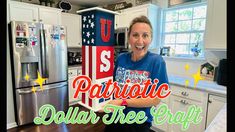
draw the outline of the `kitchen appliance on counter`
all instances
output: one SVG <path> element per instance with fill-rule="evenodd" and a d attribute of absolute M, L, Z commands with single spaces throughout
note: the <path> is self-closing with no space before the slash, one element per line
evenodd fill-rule
<path fill-rule="evenodd" d="M 68 65 L 67 60 L 66 30 L 65 27 L 57 25 L 50 25 L 39 23 L 22 22 L 16 21 L 12 21 L 9 26 L 11 30 L 10 31 L 10 45 L 12 70 L 13 86 L 14 101 L 16 120 L 18 126 L 34 122 L 33 121 L 34 117 L 38 116 L 40 107 L 45 104 L 50 104 L 54 106 L 57 111 L 67 111 L 68 107 L 68 84 L 67 69 Z M 51 116 L 48 113 L 47 117 Z"/>
<path fill-rule="evenodd" d="M 120 27 L 122 28 L 117 28 L 115 31 L 114 35 L 115 37 L 115 46 L 114 44 L 115 48 L 121 48 L 128 49 L 129 46 L 128 41 L 128 27 Z"/>
<path fill-rule="evenodd" d="M 69 66 L 73 65 L 82 64 L 82 57 L 81 52 L 70 52 L 69 50 L 68 55 L 68 64 Z"/>
<path fill-rule="evenodd" d="M 215 82 L 216 80 L 217 84 L 227 86 L 227 59 L 221 59 L 219 62 L 219 63 L 216 73 L 215 78 Z"/>

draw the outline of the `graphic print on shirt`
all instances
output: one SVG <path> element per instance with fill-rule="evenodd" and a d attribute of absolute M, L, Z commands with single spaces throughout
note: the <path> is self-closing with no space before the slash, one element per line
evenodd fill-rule
<path fill-rule="evenodd" d="M 120 84 L 125 84 L 127 79 L 130 79 L 131 81 L 130 83 L 134 84 L 135 83 L 140 83 L 138 84 L 143 85 L 144 82 L 149 78 L 150 74 L 148 71 L 138 70 L 132 70 L 126 69 L 122 67 L 118 67 L 116 71 L 116 75 L 115 77 L 116 81 Z"/>

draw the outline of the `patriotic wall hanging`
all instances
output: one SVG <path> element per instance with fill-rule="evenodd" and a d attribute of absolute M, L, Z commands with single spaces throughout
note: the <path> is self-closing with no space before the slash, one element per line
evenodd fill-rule
<path fill-rule="evenodd" d="M 105 9 L 97 7 L 91 8 L 77 11 L 78 14 L 81 14 L 82 28 L 82 74 L 90 77 L 93 83 L 99 84 L 103 84 L 109 80 L 109 79 L 113 79 L 114 59 L 114 40 L 115 42 L 114 35 L 114 15 L 118 13 Z M 89 93 L 82 93 L 82 101 L 78 103 L 92 110 L 97 111 L 101 108 L 101 106 L 108 102 L 112 97 L 108 99 L 100 98 L 92 99 L 89 97 Z M 109 91 L 113 90 L 110 87 Z"/>

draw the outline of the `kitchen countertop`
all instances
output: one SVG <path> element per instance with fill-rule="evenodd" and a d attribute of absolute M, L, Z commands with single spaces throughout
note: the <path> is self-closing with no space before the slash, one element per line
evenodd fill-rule
<path fill-rule="evenodd" d="M 68 65 L 68 69 L 73 69 L 77 68 L 82 67 L 82 64 L 78 64 L 76 65 Z"/>
<path fill-rule="evenodd" d="M 226 132 L 227 126 L 226 118 L 227 112 L 227 105 L 226 103 L 223 107 L 212 121 L 208 127 L 205 131 L 206 132 Z"/>
<path fill-rule="evenodd" d="M 189 84 L 188 84 L 187 88 L 203 91 L 213 94 L 226 96 L 227 92 L 227 87 L 225 86 L 219 85 L 215 82 L 211 81 L 203 80 L 198 81 L 198 85 L 197 83 L 196 88 L 194 88 L 194 79 L 192 77 L 188 77 L 176 75 L 168 75 L 169 83 L 172 84 L 185 87 L 185 80 L 189 80 Z"/>

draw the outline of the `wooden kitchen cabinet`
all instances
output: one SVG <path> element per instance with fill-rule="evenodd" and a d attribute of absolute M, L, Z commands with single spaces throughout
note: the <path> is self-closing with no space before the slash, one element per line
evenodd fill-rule
<path fill-rule="evenodd" d="M 68 87 L 69 91 L 68 89 L 69 95 L 69 105 L 73 105 L 78 103 L 81 99 L 81 94 L 79 94 L 78 98 L 75 98 L 73 97 L 75 92 L 76 92 L 76 88 L 75 90 L 72 86 L 72 84 L 74 80 L 78 75 L 82 75 L 82 68 L 80 67 L 75 67 L 73 68 L 69 68 L 68 71 L 68 84 L 69 82 L 68 86 L 70 87 Z"/>
<path fill-rule="evenodd" d="M 61 10 L 59 9 L 49 7 L 41 6 L 33 4 L 26 3 L 14 1 L 11 1 L 9 4 L 9 11 L 10 21 L 17 21 L 34 22 L 41 22 L 47 24 L 61 25 Z"/>
<path fill-rule="evenodd" d="M 61 25 L 61 10 L 50 8 L 39 8 L 39 21 L 43 22 L 41 23 L 50 24 Z"/>
<path fill-rule="evenodd" d="M 114 18 L 118 20 L 115 22 L 118 22 L 114 25 L 116 25 L 116 28 L 125 27 L 129 27 L 131 20 L 136 17 L 142 15 L 148 16 L 148 9 L 146 8 L 142 8 L 137 9 L 133 9 L 123 10 L 120 15 L 115 15 L 116 18 Z"/>
<path fill-rule="evenodd" d="M 154 123 L 154 121 L 152 121 L 152 125 L 151 129 L 158 132 L 158 131 L 162 131 L 167 132 L 168 130 L 168 123 L 166 122 L 160 125 Z M 161 99 L 161 101 L 156 107 L 157 110 L 158 108 L 158 107 L 164 104 L 166 104 L 169 108 L 169 95 L 167 98 Z"/>
<path fill-rule="evenodd" d="M 122 10 L 119 11 L 120 14 L 119 15 L 115 15 L 115 29 L 122 27 L 129 27 L 130 23 L 135 17 L 143 15 L 148 17 L 150 21 L 153 28 L 153 38 L 152 42 L 149 47 L 149 49 L 157 49 L 160 41 L 159 40 L 160 35 L 157 34 L 159 34 L 159 30 L 156 30 L 160 27 L 158 27 L 160 20 L 160 9 L 158 6 L 151 4 L 147 4 L 138 6 L 130 8 L 129 8 Z"/>
<path fill-rule="evenodd" d="M 207 114 L 206 125 L 206 129 L 209 126 L 212 121 L 216 116 L 225 104 L 226 102 L 226 98 L 221 96 L 213 95 L 209 95 L 208 106 Z"/>
<path fill-rule="evenodd" d="M 68 47 L 75 48 L 77 48 L 82 47 L 82 43 L 81 26 L 81 15 L 65 13 L 62 13 L 62 25 L 65 26 L 66 26 L 67 30 L 67 41 Z"/>
<path fill-rule="evenodd" d="M 207 105 L 207 101 L 208 93 L 200 91 L 189 89 L 183 87 L 172 85 L 172 92 L 170 96 L 169 109 L 170 109 L 172 113 L 176 113 L 178 111 L 187 112 L 190 105 L 195 105 L 202 108 L 202 112 L 199 116 L 203 118 L 199 124 L 193 124 L 191 123 L 189 127 L 186 131 L 189 132 L 204 132 L 205 130 L 206 115 Z M 168 132 L 180 132 L 182 131 L 181 127 L 183 126 L 180 124 L 168 124 Z"/>
<path fill-rule="evenodd" d="M 226 42 L 227 34 L 227 13 L 226 14 L 227 7 L 226 9 L 227 0 L 208 0 L 207 9 L 207 16 L 205 32 L 204 41 L 206 50 L 226 50 L 227 48 L 227 40 Z"/>

